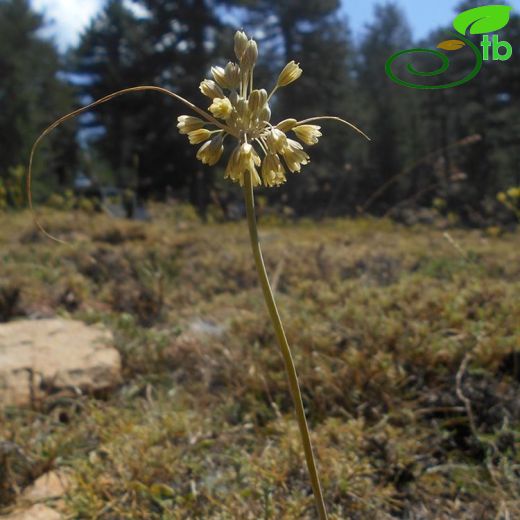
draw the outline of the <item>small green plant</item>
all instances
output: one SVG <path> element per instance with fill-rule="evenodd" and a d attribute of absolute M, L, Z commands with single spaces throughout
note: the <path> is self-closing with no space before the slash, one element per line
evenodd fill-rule
<path fill-rule="evenodd" d="M 76 203 L 76 199 L 72 190 L 65 190 L 63 195 L 56 193 L 51 194 L 46 203 L 47 206 L 54 209 L 64 211 L 70 211 L 75 207 Z"/>
<path fill-rule="evenodd" d="M 507 191 L 498 193 L 497 196 L 497 200 L 513 212 L 520 221 L 520 186 L 518 187 L 510 187 Z"/>
<path fill-rule="evenodd" d="M 9 169 L 7 176 L 4 179 L 0 178 L 0 211 L 5 210 L 9 207 L 16 208 L 21 208 L 24 203 L 23 188 L 22 190 L 23 183 L 22 181 L 24 176 L 25 170 L 23 166 L 19 165 Z"/>
<path fill-rule="evenodd" d="M 185 104 L 200 117 L 185 115 L 178 117 L 178 128 L 181 134 L 187 134 L 190 144 L 201 145 L 195 156 L 204 164 L 214 166 L 223 157 L 225 140 L 230 140 L 235 143 L 225 170 L 225 177 L 239 184 L 243 189 L 252 250 L 261 287 L 283 358 L 297 419 L 317 509 L 321 520 L 328 518 L 314 455 L 295 366 L 267 274 L 261 251 L 257 228 L 253 188 L 262 184 L 268 187 L 276 187 L 286 182 L 286 168 L 293 173 L 300 172 L 302 166 L 308 164 L 310 159 L 302 144 L 310 146 L 317 144 L 322 135 L 320 126 L 311 123 L 321 120 L 334 120 L 349 126 L 368 138 L 365 134 L 350 123 L 336 116 L 318 116 L 299 121 L 292 118 L 286 119 L 275 125 L 271 124 L 271 112 L 269 102 L 278 89 L 285 87 L 297 80 L 302 75 L 302 69 L 293 61 L 287 64 L 279 75 L 276 84 L 269 94 L 263 89 L 254 88 L 254 70 L 258 56 L 258 45 L 242 31 L 235 33 L 234 46 L 237 63 L 229 62 L 225 68 L 217 67 L 211 69 L 213 79 L 204 79 L 200 85 L 200 91 L 212 101 L 207 112 L 178 95 L 160 87 L 150 86 L 133 87 L 116 92 L 62 117 L 47 128 L 36 141 L 31 152 L 27 182 L 28 199 L 32 210 L 31 184 L 32 166 L 35 151 L 42 139 L 63 122 L 89 109 L 126 93 L 150 90 L 169 95 Z M 39 222 L 35 219 L 37 226 L 49 237 Z M 290 131 L 296 139 L 287 136 Z"/>

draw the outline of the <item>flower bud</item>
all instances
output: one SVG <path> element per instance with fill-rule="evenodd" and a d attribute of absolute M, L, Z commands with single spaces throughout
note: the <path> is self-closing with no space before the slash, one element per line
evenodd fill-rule
<path fill-rule="evenodd" d="M 232 152 L 225 170 L 225 178 L 229 178 L 234 182 L 238 182 L 240 177 L 239 166 L 240 151 L 240 147 L 238 145 Z"/>
<path fill-rule="evenodd" d="M 225 69 L 221 67 L 217 66 L 211 68 L 211 72 L 215 80 L 218 84 L 219 85 L 224 88 L 227 88 L 227 84 L 225 76 Z"/>
<path fill-rule="evenodd" d="M 295 119 L 289 118 L 291 119 L 286 119 L 277 124 L 276 127 L 277 128 L 283 132 L 287 132 L 291 130 L 297 124 L 297 120 Z"/>
<path fill-rule="evenodd" d="M 238 116 L 242 119 L 245 118 L 246 115 L 248 111 L 248 103 L 243 97 L 239 97 L 235 105 Z"/>
<path fill-rule="evenodd" d="M 260 113 L 259 117 L 260 121 L 266 121 L 266 122 L 270 121 L 271 117 L 271 110 L 269 106 L 269 105 L 266 104 Z"/>
<path fill-rule="evenodd" d="M 225 96 L 221 88 L 212 80 L 205 79 L 201 83 L 199 87 L 200 91 L 206 96 L 212 99 L 217 98 L 221 98 Z"/>
<path fill-rule="evenodd" d="M 240 82 L 240 67 L 236 64 L 229 61 L 225 68 L 225 80 L 228 88 L 235 89 L 239 86 Z"/>
<path fill-rule="evenodd" d="M 246 34 L 242 31 L 236 31 L 234 38 L 234 48 L 237 59 L 241 60 L 244 54 L 248 41 Z"/>
<path fill-rule="evenodd" d="M 251 39 L 248 42 L 244 53 L 242 59 L 241 64 L 244 71 L 249 71 L 255 66 L 258 56 L 258 49 L 257 45 L 255 41 Z"/>
<path fill-rule="evenodd" d="M 240 97 L 237 91 L 233 90 L 232 90 L 229 95 L 228 98 L 229 98 L 232 105 L 236 108 L 238 101 L 240 98 Z"/>
<path fill-rule="evenodd" d="M 250 95 L 248 100 L 249 110 L 253 113 L 259 112 L 263 108 L 267 101 L 267 93 L 265 89 L 259 90 L 253 90 Z"/>
<path fill-rule="evenodd" d="M 302 73 L 302 69 L 293 60 L 286 65 L 280 74 L 277 83 L 277 87 L 283 87 L 288 85 L 296 80 L 300 77 Z"/>

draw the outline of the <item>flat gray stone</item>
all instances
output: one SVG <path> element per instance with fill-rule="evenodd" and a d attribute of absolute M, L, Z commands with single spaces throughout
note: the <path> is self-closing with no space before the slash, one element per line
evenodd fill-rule
<path fill-rule="evenodd" d="M 50 508 L 43 504 L 36 504 L 28 509 L 16 511 L 6 516 L 2 516 L 2 520 L 62 520 L 62 515 L 55 510 Z"/>
<path fill-rule="evenodd" d="M 60 319 L 14 321 L 0 325 L 0 407 L 9 406 L 23 406 L 29 404 L 31 400 L 44 398 L 46 393 L 50 388 L 54 391 L 65 389 L 77 390 L 87 392 L 103 390 L 114 386 L 121 380 L 121 361 L 119 353 L 113 346 L 113 338 L 109 332 L 97 326 L 88 326 L 82 322 Z"/>

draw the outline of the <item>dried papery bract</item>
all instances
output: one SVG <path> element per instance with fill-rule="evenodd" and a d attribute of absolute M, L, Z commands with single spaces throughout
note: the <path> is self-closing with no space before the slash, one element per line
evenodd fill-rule
<path fill-rule="evenodd" d="M 253 89 L 253 73 L 258 57 L 258 45 L 242 31 L 235 33 L 234 48 L 238 63 L 229 62 L 225 68 L 214 66 L 211 70 L 213 79 L 204 79 L 199 86 L 202 93 L 211 100 L 207 111 L 198 107 L 182 97 L 161 87 L 149 86 L 133 87 L 116 92 L 62 117 L 52 124 L 38 137 L 31 151 L 27 180 L 27 188 L 29 204 L 32 211 L 31 180 L 34 154 L 42 139 L 65 121 L 118 96 L 132 92 L 155 91 L 175 98 L 195 112 L 197 116 L 185 115 L 179 116 L 177 126 L 180 133 L 188 136 L 190 144 L 201 145 L 196 154 L 197 159 L 208 165 L 216 165 L 223 155 L 226 138 L 233 141 L 231 154 L 225 169 L 225 177 L 243 186 L 252 250 L 262 290 L 283 358 L 291 394 L 294 404 L 310 479 L 320 520 L 327 520 L 327 515 L 295 367 L 280 317 L 269 282 L 261 252 L 255 216 L 253 190 L 254 186 L 276 187 L 286 182 L 286 171 L 298 172 L 311 161 L 302 144 L 315 145 L 322 135 L 320 126 L 308 124 L 320 120 L 333 120 L 347 125 L 369 139 L 363 132 L 350 123 L 336 116 L 319 116 L 300 121 L 293 118 L 285 119 L 276 125 L 270 124 L 271 114 L 269 101 L 276 91 L 296 81 L 302 75 L 302 69 L 293 61 L 286 64 L 269 96 L 265 89 Z M 57 240 L 46 232 L 35 215 L 35 223 L 47 236 Z M 289 131 L 293 134 L 294 139 L 288 136 Z"/>

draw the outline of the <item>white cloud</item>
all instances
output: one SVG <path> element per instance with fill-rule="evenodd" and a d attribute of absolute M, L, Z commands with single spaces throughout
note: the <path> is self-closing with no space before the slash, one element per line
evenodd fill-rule
<path fill-rule="evenodd" d="M 33 8 L 44 15 L 49 26 L 45 33 L 55 37 L 60 49 L 64 49 L 71 45 L 75 45 L 78 41 L 82 30 L 84 29 L 91 19 L 101 8 L 103 0 L 32 0 Z"/>

